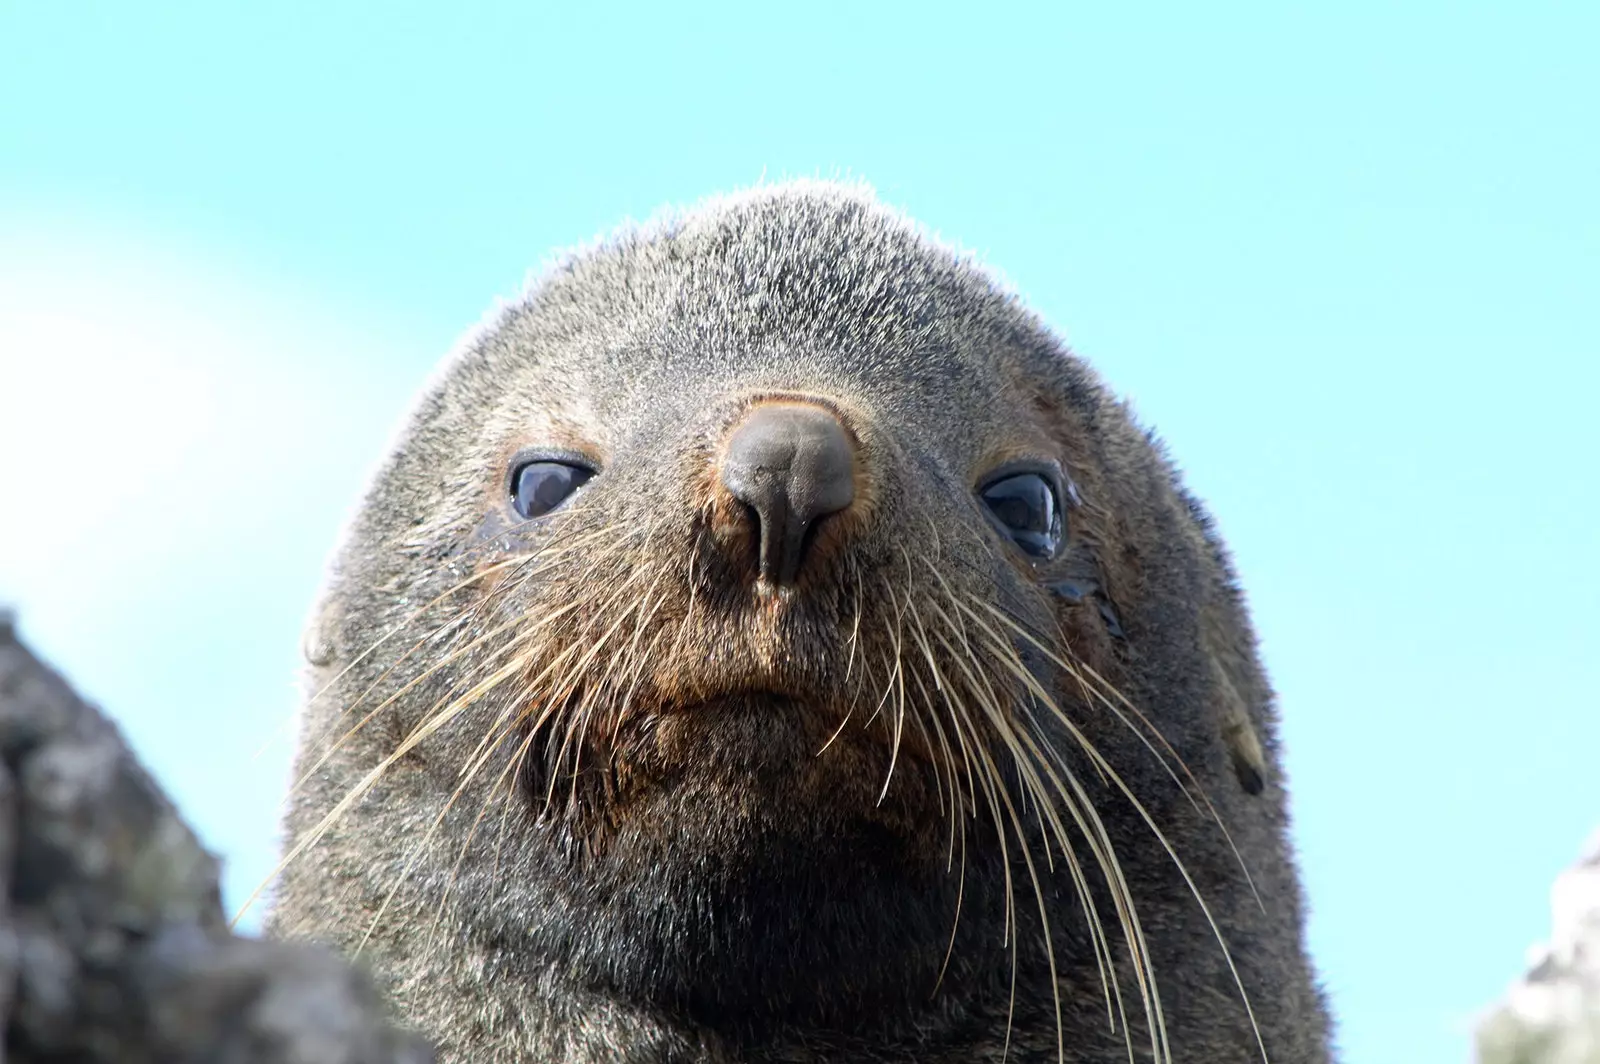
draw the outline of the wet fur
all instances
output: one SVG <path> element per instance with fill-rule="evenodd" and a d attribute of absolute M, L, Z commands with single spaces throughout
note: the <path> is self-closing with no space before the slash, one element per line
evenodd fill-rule
<path fill-rule="evenodd" d="M 1270 692 L 1222 546 L 1157 445 L 1086 368 L 986 272 L 934 242 L 859 188 L 800 183 L 756 190 L 626 233 L 559 263 L 462 346 L 425 395 L 345 536 L 313 626 L 314 661 L 272 931 L 328 939 L 372 964 L 399 1008 L 457 1061 L 1079 1061 L 1326 1062 L 1329 1024 L 1305 952 Z M 743 410 L 769 396 L 814 396 L 839 408 L 861 451 L 856 505 L 822 526 L 796 593 L 774 598 L 750 586 L 747 527 L 714 480 L 718 443 Z M 987 523 L 973 490 L 988 471 L 1017 458 L 1059 462 L 1078 494 L 1061 558 L 1032 565 Z M 604 469 L 559 515 L 520 525 L 505 506 L 506 465 L 529 446 L 560 446 L 598 458 Z M 1119 888 L 1139 922 L 1117 918 Z"/>

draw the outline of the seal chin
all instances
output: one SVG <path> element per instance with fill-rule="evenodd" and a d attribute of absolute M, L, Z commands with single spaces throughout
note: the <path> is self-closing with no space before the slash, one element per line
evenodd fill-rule
<path fill-rule="evenodd" d="M 941 807 L 930 769 L 903 756 L 890 773 L 893 748 L 803 699 L 751 691 L 680 704 L 628 719 L 608 753 L 614 785 L 590 805 L 540 819 L 528 840 L 539 859 L 526 864 L 524 888 L 553 901 L 541 911 L 560 914 L 533 929 L 532 951 L 611 989 L 684 1008 L 708 1021 L 736 1014 L 747 1024 L 806 1022 L 858 1026 L 885 1012 L 923 1008 L 953 947 L 963 959 L 988 955 L 1006 936 L 991 918 L 1006 909 L 991 887 L 1002 880 L 985 854 L 968 856 L 965 877 L 951 869 L 949 810 Z"/>

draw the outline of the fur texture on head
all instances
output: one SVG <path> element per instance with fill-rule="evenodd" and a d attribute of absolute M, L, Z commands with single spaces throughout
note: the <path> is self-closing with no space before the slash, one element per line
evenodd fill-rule
<path fill-rule="evenodd" d="M 369 961 L 407 1016 L 457 1061 L 1188 1061 L 1305 1064 L 1329 1059 L 1327 1021 L 1305 951 L 1270 692 L 1221 544 L 1151 437 L 1017 299 L 859 188 L 806 183 L 760 188 L 621 235 L 558 264 L 460 351 L 426 393 L 346 536 L 313 625 L 313 666 L 273 931 L 326 938 Z M 774 404 L 805 407 L 848 457 L 849 505 L 806 524 L 797 575 L 773 580 L 759 552 L 774 517 L 729 485 L 730 437 Z M 529 461 L 594 475 L 551 513 L 524 518 L 515 495 Z"/>

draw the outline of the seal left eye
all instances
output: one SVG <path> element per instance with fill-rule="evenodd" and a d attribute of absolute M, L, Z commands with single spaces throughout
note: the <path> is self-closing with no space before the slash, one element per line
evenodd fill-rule
<path fill-rule="evenodd" d="M 531 461 L 517 469 L 512 479 L 511 490 L 513 505 L 517 513 L 525 519 L 537 518 L 553 511 L 593 476 L 595 471 L 587 467 L 559 461 Z"/>
<path fill-rule="evenodd" d="M 1062 531 L 1061 514 L 1054 487 L 1045 477 L 1035 473 L 1022 473 L 993 481 L 979 492 L 985 504 L 1019 547 L 1034 557 L 1051 557 L 1059 547 Z"/>

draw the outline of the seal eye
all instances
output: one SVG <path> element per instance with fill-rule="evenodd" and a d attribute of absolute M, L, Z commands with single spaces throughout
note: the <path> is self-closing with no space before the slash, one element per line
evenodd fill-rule
<path fill-rule="evenodd" d="M 980 490 L 981 497 L 991 512 L 1020 548 L 1032 556 L 1044 558 L 1052 556 L 1058 548 L 1062 532 L 1061 514 L 1055 490 L 1048 479 L 1038 473 L 1022 473 L 995 480 Z"/>
<path fill-rule="evenodd" d="M 561 461 L 537 460 L 526 463 L 516 470 L 511 481 L 511 492 L 514 509 L 522 518 L 531 519 L 546 515 L 557 508 L 580 487 L 595 475 L 593 469 Z"/>

